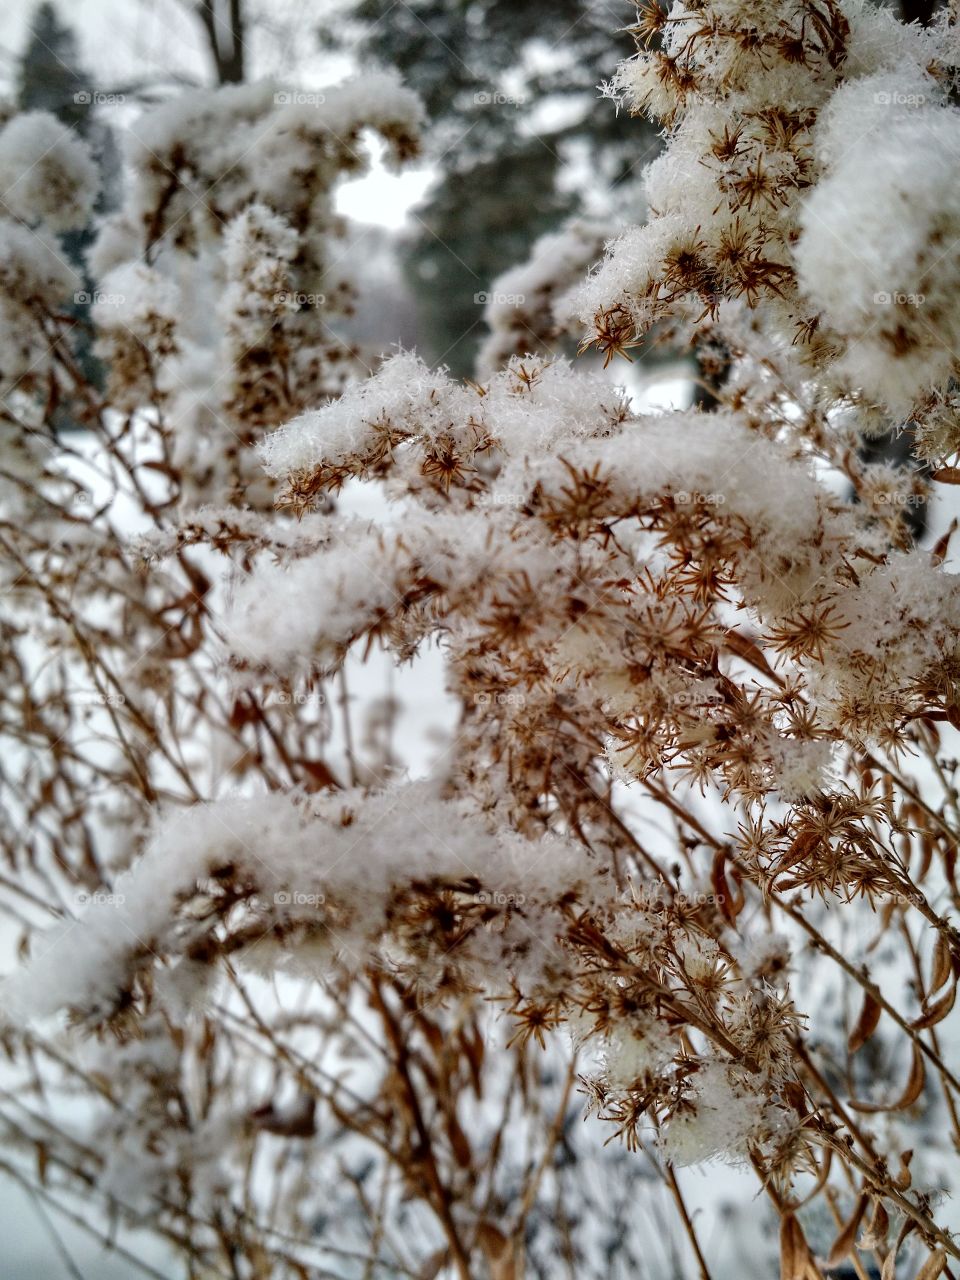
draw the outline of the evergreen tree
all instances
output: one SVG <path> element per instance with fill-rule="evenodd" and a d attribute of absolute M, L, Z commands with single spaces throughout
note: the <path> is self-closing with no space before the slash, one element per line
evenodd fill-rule
<path fill-rule="evenodd" d="M 408 246 L 406 267 L 419 303 L 419 349 L 432 360 L 444 359 L 459 374 L 472 374 L 475 351 L 483 333 L 482 309 L 476 300 L 504 267 L 525 259 L 535 239 L 582 205 L 583 187 L 598 212 L 612 206 L 616 188 L 637 174 L 658 145 L 654 129 L 618 114 L 612 104 L 601 100 L 596 86 L 632 45 L 624 28 L 634 10 L 626 3 L 592 5 L 588 0 L 530 0 L 520 5 L 514 0 L 420 0 L 393 7 L 388 0 L 358 0 L 347 16 L 328 21 L 320 33 L 328 47 L 354 50 L 361 58 L 395 66 L 423 98 L 433 127 L 429 149 L 445 170 L 414 215 L 416 228 Z"/>
<path fill-rule="evenodd" d="M 90 143 L 98 159 L 103 181 L 96 211 L 102 212 L 111 206 L 110 193 L 118 179 L 119 163 L 111 131 L 95 115 L 97 96 L 92 79 L 82 67 L 75 34 L 61 19 L 55 6 L 44 0 L 35 10 L 17 78 L 17 106 L 22 111 L 46 110 L 75 130 Z M 87 336 L 93 287 L 86 269 L 85 257 L 96 233 L 91 224 L 63 234 L 60 238 L 65 255 L 83 276 L 83 287 L 65 309 L 77 319 L 79 335 L 76 356 L 88 380 L 98 387 L 102 382 L 102 371 Z"/>
<path fill-rule="evenodd" d="M 43 110 L 51 113 L 87 137 L 92 121 L 93 98 L 89 76 L 81 69 L 75 34 L 62 22 L 54 5 L 45 0 L 36 8 L 30 27 L 28 41 L 20 62 L 17 81 L 17 105 L 21 111 Z"/>

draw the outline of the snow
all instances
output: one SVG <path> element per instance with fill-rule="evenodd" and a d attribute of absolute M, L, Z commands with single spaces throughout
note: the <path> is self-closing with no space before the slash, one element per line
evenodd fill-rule
<path fill-rule="evenodd" d="M 396 603 L 397 595 L 383 539 L 375 527 L 357 522 L 318 554 L 299 560 L 284 572 L 269 562 L 260 564 L 239 585 L 223 624 L 229 653 L 237 662 L 254 663 L 275 674 L 300 670 L 312 659 L 320 669 L 332 666 L 345 648 L 375 619 Z M 279 633 L 275 622 L 279 616 L 289 620 Z"/>
<path fill-rule="evenodd" d="M 843 505 L 783 444 L 758 436 L 736 413 L 685 411 L 634 417 L 602 378 L 577 375 L 563 361 L 514 360 L 479 390 L 470 391 L 404 353 L 385 363 L 378 374 L 324 409 L 306 415 L 270 436 L 262 448 L 269 470 L 279 477 L 335 467 L 363 476 L 381 465 L 381 440 L 391 440 L 389 486 L 422 492 L 418 461 L 444 432 L 464 450 L 466 463 L 486 475 L 486 490 L 459 510 L 409 512 L 397 534 L 359 527 L 286 572 L 264 565 L 239 587 L 229 622 L 229 643 L 238 658 L 284 674 L 330 665 L 348 644 L 366 634 L 426 576 L 453 609 L 465 609 L 463 627 L 521 574 L 548 599 L 564 578 L 562 543 L 547 551 L 523 513 L 548 500 L 560 501 L 573 472 L 604 477 L 607 518 L 627 518 L 669 495 L 679 504 L 703 504 L 729 527 L 749 530 L 750 546 L 738 571 L 744 599 L 769 626 L 790 617 L 813 598 L 830 600 L 840 641 L 810 666 L 827 723 L 842 724 L 852 702 L 885 716 L 892 697 L 909 707 L 917 682 L 940 664 L 955 660 L 960 591 L 920 550 L 902 553 L 882 569 L 864 564 L 851 584 L 847 567 L 851 543 L 869 555 L 882 549 L 878 532 L 863 519 L 863 510 Z M 621 673 L 620 638 L 605 640 L 594 624 L 579 630 L 562 616 L 539 632 L 543 646 L 555 645 L 558 670 L 588 674 L 610 709 L 636 694 Z M 784 742 L 774 757 L 782 797 L 795 800 L 823 783 L 831 765 L 831 747 L 821 742 Z M 662 697 L 700 697 L 692 687 L 664 682 Z M 876 498 L 882 513 L 896 477 L 883 472 Z M 923 612 L 907 626 L 901 605 L 909 579 L 912 604 Z M 461 606 L 457 584 L 482 583 Z M 281 636 L 272 625 L 277 615 L 292 619 Z"/>
<path fill-rule="evenodd" d="M 297 948 L 257 947 L 257 965 L 288 964 L 321 973 L 336 962 L 352 970 L 362 967 L 385 945 L 398 955 L 397 943 L 388 941 L 386 912 L 392 892 L 412 882 L 468 884 L 475 903 L 522 905 L 525 923 L 509 925 L 494 936 L 481 930 L 466 954 L 485 971 L 504 950 L 531 975 L 551 956 L 550 933 L 560 926 L 559 913 L 550 924 L 553 903 L 589 884 L 591 896 L 603 891 L 597 865 L 580 845 L 550 835 L 534 842 L 492 827 L 465 805 L 441 799 L 435 784 L 421 782 L 378 793 L 345 793 L 312 809 L 284 795 L 228 799 L 181 811 L 162 822 L 138 864 L 116 880 L 111 893 L 95 896 L 76 926 L 72 919 L 42 937 L 28 966 L 0 987 L 0 1005 L 14 1020 L 41 1018 L 66 1007 L 94 1019 L 108 1015 L 134 969 L 158 955 L 179 959 L 200 938 L 203 925 L 182 920 L 179 910 L 205 883 L 230 880 L 241 885 L 265 934 L 273 923 L 322 933 L 322 945 L 298 958 Z M 178 1006 L 190 995 L 181 985 L 174 995 Z M 542 910 L 545 918 L 539 930 L 534 919 Z M 541 945 L 530 948 L 530 938 L 539 936 Z"/>
<path fill-rule="evenodd" d="M 38 326 L 37 308 L 53 309 L 67 306 L 82 287 L 82 277 L 67 261 L 55 241 L 40 229 L 32 229 L 0 214 L 0 384 L 6 393 L 14 392 L 22 381 L 24 391 L 29 390 L 29 380 L 42 381 L 53 363 L 48 344 Z"/>
<path fill-rule="evenodd" d="M 349 453 L 362 452 L 376 441 L 376 424 L 380 419 L 389 423 L 391 432 L 401 439 L 423 421 L 425 412 L 437 432 L 451 422 L 448 400 L 441 401 L 441 393 L 451 390 L 451 384 L 442 371 L 434 373 L 413 353 L 401 353 L 386 363 L 375 378 L 360 383 L 343 397 L 330 401 L 322 408 L 305 412 L 268 437 L 259 448 L 268 474 L 275 476 L 288 475 L 324 463 L 340 463 Z"/>
<path fill-rule="evenodd" d="M 546 234 L 535 242 L 527 261 L 511 268 L 494 279 L 487 294 L 484 317 L 490 332 L 477 355 L 477 367 L 481 375 L 495 371 L 514 356 L 545 350 L 551 353 L 561 334 L 580 334 L 570 323 L 574 314 L 567 296 L 602 255 L 604 246 L 614 230 L 610 220 L 578 218 L 569 219 L 559 231 Z"/>
<path fill-rule="evenodd" d="M 766 1118 L 758 1109 L 755 1098 L 737 1086 L 730 1073 L 721 1063 L 707 1063 L 692 1080 L 688 1107 L 673 1117 L 663 1137 L 662 1146 L 665 1157 L 680 1167 L 699 1164 L 719 1156 L 729 1161 L 746 1162 L 751 1143 L 766 1124 Z"/>
<path fill-rule="evenodd" d="M 12 220 L 0 217 L 0 281 L 3 285 L 6 306 L 16 305 L 16 300 L 34 298 L 50 308 L 65 303 L 81 282 L 78 273 L 65 260 L 56 243 L 42 232 L 31 230 Z"/>
<path fill-rule="evenodd" d="M 378 129 L 397 162 L 414 153 L 423 112 L 394 75 L 371 72 L 319 95 L 267 83 L 185 95 L 134 123 L 129 149 L 137 177 L 91 257 L 100 282 L 92 313 L 111 372 L 111 445 L 135 453 L 158 440 L 188 472 L 177 508 L 131 538 L 99 578 L 100 525 L 84 523 L 54 546 L 76 597 L 122 595 L 122 628 L 104 647 L 137 642 L 150 588 L 173 587 L 185 547 L 209 570 L 196 731 L 179 742 L 198 804 L 150 776 L 165 805 L 114 802 L 104 884 L 79 915 L 34 935 L 25 965 L 0 988 L 9 1033 L 65 1010 L 84 1028 L 143 1033 L 98 1060 L 123 1103 L 99 1131 L 104 1186 L 147 1208 L 171 1194 L 179 1165 L 194 1171 L 199 1206 L 227 1202 L 249 1129 L 248 1081 L 172 1133 L 167 1104 L 193 1060 L 182 1045 L 217 1005 L 223 958 L 270 982 L 306 979 L 296 997 L 375 967 L 432 995 L 455 973 L 462 992 L 550 1001 L 598 1061 L 599 1084 L 630 1106 L 647 1087 L 661 1091 L 644 1124 L 676 1166 L 735 1159 L 796 1133 L 780 1100 L 805 1006 L 817 1037 L 842 1046 L 844 977 L 821 980 L 768 893 L 799 829 L 810 835 L 790 869 L 848 857 L 844 822 L 875 847 L 880 870 L 929 813 L 896 793 L 881 804 L 862 754 L 922 716 L 930 727 L 954 714 L 960 654 L 958 579 L 900 535 L 895 515 L 926 490 L 917 475 L 860 463 L 858 432 L 895 424 L 939 397 L 922 427 L 947 455 L 960 318 L 950 245 L 960 237 L 959 114 L 928 69 L 947 37 L 905 28 L 853 0 L 826 7 L 844 34 L 842 56 L 821 39 L 805 62 L 776 55 L 789 15 L 774 1 L 713 0 L 714 28 L 698 36 L 703 6 L 673 5 L 665 50 L 688 61 L 696 89 L 653 54 L 626 63 L 611 89 L 630 107 L 655 105 L 667 129 L 667 149 L 645 176 L 651 219 L 608 242 L 604 262 L 571 296 L 569 285 L 597 257 L 610 229 L 580 220 L 547 238 L 493 285 L 482 383 L 460 383 L 405 350 L 384 359 L 370 379 L 326 375 L 324 324 L 350 295 L 327 261 L 340 232 L 334 191 L 341 174 L 364 172 L 363 131 Z M 50 184 L 0 224 L 5 376 L 36 364 L 41 406 L 56 370 L 36 318 L 53 325 L 73 278 L 44 229 L 76 214 L 48 198 L 66 180 L 88 201 L 83 158 L 41 119 L 0 131 L 0 162 L 22 167 L 49 137 Z M 721 408 L 642 412 L 605 377 L 547 357 L 571 305 L 588 325 L 612 310 L 635 332 L 659 325 L 724 349 L 733 363 Z M 358 757 L 340 779 L 310 749 L 331 747 L 324 680 L 356 669 L 370 661 L 427 659 L 424 704 L 445 697 L 451 728 L 428 766 L 396 731 L 396 686 L 367 701 Z M 304 754 L 275 776 L 221 720 L 253 693 L 286 709 L 269 724 Z M 678 883 L 613 875 L 621 836 L 637 831 Z M 134 644 L 138 683 L 176 704 L 172 664 Z M 3 471 L 48 491 L 29 431 Z M 741 918 L 715 909 L 725 859 L 746 890 Z M 316 505 L 299 524 L 277 512 L 257 459 L 293 507 Z M 693 815 L 683 829 L 643 785 L 654 780 Z M 760 53 L 725 30 L 748 14 Z M 803 903 L 804 917 L 830 927 L 842 913 Z M 454 947 L 434 918 L 469 922 Z M 863 937 L 841 953 L 876 964 Z M 823 643 L 793 644 L 791 632 L 818 629 Z M 313 284 L 309 307 L 291 298 Z"/>
<path fill-rule="evenodd" d="M 145 339 L 149 338 L 154 326 L 171 327 L 177 323 L 182 305 L 180 293 L 176 283 L 141 261 L 130 261 L 115 267 L 102 278 L 101 285 L 94 296 L 93 318 L 99 329 L 126 331 Z"/>
<path fill-rule="evenodd" d="M 212 197 L 221 216 L 238 214 L 251 200 L 266 199 L 278 210 L 296 202 L 306 174 L 316 184 L 332 161 L 360 173 L 367 163 L 355 145 L 366 128 L 383 134 L 392 164 L 416 150 L 416 137 L 425 117 L 419 99 L 394 73 L 383 71 L 355 78 L 320 93 L 306 92 L 271 81 L 188 92 L 137 118 L 127 139 L 127 159 L 138 175 L 136 202 L 146 209 L 156 202 L 173 170 L 179 172 L 184 185 L 183 206 L 185 214 Z M 202 232 L 202 209 L 198 206 L 192 219 Z M 172 166 L 175 155 L 182 161 Z"/>
<path fill-rule="evenodd" d="M 54 231 L 64 231 L 84 226 L 89 220 L 99 189 L 99 173 L 89 147 L 74 131 L 47 112 L 31 111 L 14 116 L 0 131 L 0 204 L 7 212 L 29 224 L 41 222 Z"/>
<path fill-rule="evenodd" d="M 818 148 L 826 173 L 802 207 L 800 239 L 796 251 L 800 286 L 847 346 L 839 365 L 852 386 L 901 417 L 908 417 L 914 404 L 950 379 L 960 346 L 960 270 L 952 247 L 960 236 L 960 111 L 940 104 L 933 79 L 882 74 L 840 89 L 818 131 Z"/>

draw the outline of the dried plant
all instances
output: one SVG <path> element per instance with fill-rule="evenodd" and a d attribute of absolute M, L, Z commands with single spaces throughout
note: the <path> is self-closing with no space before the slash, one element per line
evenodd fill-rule
<path fill-rule="evenodd" d="M 400 352 L 363 380 L 318 339 L 319 315 L 275 299 L 328 286 L 331 187 L 365 121 L 409 155 L 417 110 L 398 85 L 362 83 L 308 113 L 243 89 L 163 110 L 131 151 L 132 197 L 98 243 L 100 351 L 110 374 L 106 398 L 81 380 L 57 300 L 66 285 L 48 234 L 11 208 L 0 255 L 16 314 L 2 534 L 10 565 L 2 724 L 10 739 L 4 904 L 24 924 L 26 963 L 3 985 L 9 1051 L 25 1082 L 3 1113 L 8 1134 L 39 1163 L 6 1168 L 52 1204 L 93 1199 L 187 1255 L 191 1275 L 491 1276 L 635 1274 L 644 1236 L 635 1203 L 655 1213 L 674 1271 L 715 1274 L 676 1170 L 720 1158 L 751 1168 L 779 1228 L 783 1280 L 815 1278 L 848 1261 L 858 1275 L 956 1276 L 960 1254 L 942 1204 L 960 1144 L 952 1014 L 960 971 L 957 879 L 960 596 L 946 567 L 952 528 L 929 549 L 914 547 L 907 509 L 959 475 L 954 417 L 958 110 L 950 104 L 957 40 L 950 23 L 922 32 L 859 0 L 639 5 L 637 58 L 621 67 L 610 91 L 664 121 L 668 145 L 647 176 L 651 220 L 617 239 L 573 300 L 608 359 L 658 339 L 688 341 L 725 373 L 716 408 L 639 417 L 607 378 L 531 353 L 466 386 Z M 426 778 L 407 778 L 383 702 L 358 742 L 348 717 L 351 664 L 381 648 L 403 665 L 440 657 L 459 720 Z M 909 428 L 932 479 L 864 460 L 861 436 Z M 545 310 L 528 324 L 541 347 L 571 268 L 563 238 L 533 264 Z M 576 1091 L 616 1142 L 604 1157 L 570 1121 Z M 196 351 L 196 311 L 215 283 L 217 338 Z M 62 1110 L 75 1097 L 97 1102 L 98 1123 L 79 1135 Z M 382 519 L 351 517 L 343 501 L 365 486 L 380 499 Z M 80 450 L 55 425 L 65 405 L 95 443 Z M 116 524 L 121 497 L 143 522 L 133 542 Z M 79 184 L 87 166 L 66 141 L 63 171 Z M 489 348 L 496 364 L 516 337 L 506 323 Z M 71 1030 L 39 1033 L 62 1010 Z M 44 908 L 67 918 L 38 931 Z"/>

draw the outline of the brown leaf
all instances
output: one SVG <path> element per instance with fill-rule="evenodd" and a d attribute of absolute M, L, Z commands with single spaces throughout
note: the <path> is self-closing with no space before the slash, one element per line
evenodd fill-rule
<path fill-rule="evenodd" d="M 937 1280 L 943 1271 L 946 1265 L 947 1256 L 945 1251 L 941 1249 L 934 1253 L 930 1254 L 917 1274 L 914 1280 Z"/>
<path fill-rule="evenodd" d="M 960 468 L 954 467 L 944 467 L 930 473 L 930 478 L 935 481 L 950 484 L 960 484 Z"/>
<path fill-rule="evenodd" d="M 304 782 L 304 788 L 309 794 L 324 790 L 336 790 L 341 789 L 342 785 L 326 763 L 321 760 L 315 760 L 301 759 L 298 764 L 307 776 Z"/>
<path fill-rule="evenodd" d="M 909 1150 L 900 1154 L 900 1172 L 893 1181 L 899 1190 L 907 1190 L 911 1186 L 912 1178 L 909 1167 L 913 1157 L 913 1151 Z"/>
<path fill-rule="evenodd" d="M 463 1030 L 460 1035 L 460 1040 L 462 1052 L 470 1070 L 471 1081 L 475 1094 L 479 1098 L 482 1092 L 482 1073 L 485 1055 L 483 1038 L 478 1028 Z"/>
<path fill-rule="evenodd" d="M 958 527 L 958 521 L 955 516 L 951 521 L 949 528 L 938 540 L 931 550 L 931 557 L 934 564 L 938 565 L 942 563 L 946 557 L 951 537 Z"/>
<path fill-rule="evenodd" d="M 809 1248 L 799 1222 L 793 1213 L 787 1213 L 781 1218 L 780 1239 L 780 1258 L 781 1280 L 805 1280 L 811 1259 Z"/>
<path fill-rule="evenodd" d="M 848 1045 L 849 1054 L 855 1054 L 875 1032 L 879 1022 L 882 1011 L 882 1007 L 879 1002 L 870 992 L 866 992 L 862 1009 L 856 1025 L 849 1036 Z"/>
<path fill-rule="evenodd" d="M 730 629 L 725 633 L 724 640 L 725 647 L 754 666 L 758 670 L 779 685 L 783 686 L 783 680 L 770 666 L 763 652 L 752 639 L 734 629 Z"/>
<path fill-rule="evenodd" d="M 466 1169 L 471 1168 L 473 1158 L 471 1146 L 459 1122 L 455 1116 L 451 1116 L 448 1121 L 448 1135 L 454 1157 L 461 1168 Z"/>
<path fill-rule="evenodd" d="M 878 1199 L 874 1203 L 874 1207 L 871 1219 L 866 1230 L 857 1247 L 861 1251 L 886 1251 L 886 1243 L 889 1226 L 889 1216 L 882 1201 Z"/>
<path fill-rule="evenodd" d="M 257 722 L 260 717 L 260 712 L 251 699 L 245 697 L 235 699 L 231 708 L 228 724 L 232 730 L 240 730 L 248 724 Z"/>
<path fill-rule="evenodd" d="M 866 948 L 867 953 L 871 953 L 883 940 L 889 927 L 894 913 L 897 909 L 897 902 L 892 899 L 882 904 L 880 911 L 880 927 L 877 933 Z"/>
<path fill-rule="evenodd" d="M 790 847 L 780 860 L 777 866 L 778 873 L 790 869 L 816 850 L 820 843 L 820 836 L 818 832 L 810 828 L 797 834 Z"/>
<path fill-rule="evenodd" d="M 931 1006 L 917 1019 L 910 1024 L 913 1030 L 923 1030 L 935 1026 L 950 1013 L 955 1003 L 957 991 L 957 985 L 955 981 L 949 991 Z"/>
<path fill-rule="evenodd" d="M 316 1107 L 315 1100 L 311 1095 L 304 1093 L 298 1097 L 293 1105 L 283 1109 L 277 1108 L 273 1102 L 269 1102 L 257 1108 L 250 1113 L 250 1120 L 257 1129 L 284 1137 L 313 1137 L 316 1132 Z"/>
<path fill-rule="evenodd" d="M 881 1272 L 881 1280 L 895 1280 L 896 1274 L 896 1262 L 899 1251 L 906 1237 L 915 1229 L 916 1225 L 913 1220 L 907 1220 L 902 1227 L 893 1246 L 884 1260 Z"/>
<path fill-rule="evenodd" d="M 914 1045 L 911 1071 L 906 1088 L 895 1109 L 904 1110 L 914 1103 L 920 1096 L 923 1090 L 925 1081 L 925 1068 L 920 1049 Z"/>
<path fill-rule="evenodd" d="M 477 1232 L 477 1243 L 483 1252 L 487 1261 L 491 1280 L 516 1280 L 516 1269 L 514 1252 L 508 1239 L 500 1229 L 488 1221 L 482 1221 Z"/>
<path fill-rule="evenodd" d="M 852 1255 L 856 1244 L 856 1237 L 868 1205 L 868 1198 L 865 1194 L 861 1194 L 857 1201 L 852 1214 L 838 1235 L 830 1251 L 827 1261 L 828 1269 L 838 1266 L 844 1259 Z"/>
<path fill-rule="evenodd" d="M 786 1081 L 782 1087 L 783 1096 L 792 1108 L 803 1118 L 810 1113 L 806 1100 L 806 1091 L 798 1081 Z"/>
<path fill-rule="evenodd" d="M 722 848 L 716 852 L 713 860 L 712 873 L 712 884 L 714 895 L 723 915 L 731 926 L 735 926 L 737 916 L 742 909 L 745 901 L 742 891 L 734 893 L 725 872 L 726 853 Z"/>
<path fill-rule="evenodd" d="M 929 992 L 934 994 L 948 979 L 952 971 L 952 960 L 949 946 L 941 933 L 937 938 L 933 956 Z"/>
<path fill-rule="evenodd" d="M 445 1249 L 440 1249 L 432 1255 L 425 1261 L 420 1273 L 420 1280 L 435 1280 L 444 1266 L 446 1266 L 448 1261 L 448 1251 Z"/>
<path fill-rule="evenodd" d="M 931 866 L 936 844 L 928 830 L 922 830 L 920 834 L 921 854 L 920 864 L 915 876 L 916 882 L 921 884 Z"/>
<path fill-rule="evenodd" d="M 851 1100 L 849 1104 L 852 1109 L 862 1113 L 876 1113 L 888 1111 L 902 1111 L 907 1109 L 919 1098 L 925 1083 L 925 1071 L 923 1059 L 920 1049 L 914 1044 L 911 1071 L 905 1088 L 899 1099 L 893 1103 L 881 1104 L 866 1103 Z"/>

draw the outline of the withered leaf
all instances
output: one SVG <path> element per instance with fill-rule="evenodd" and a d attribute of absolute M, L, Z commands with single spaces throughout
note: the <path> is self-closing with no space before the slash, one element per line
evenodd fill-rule
<path fill-rule="evenodd" d="M 862 1113 L 874 1113 L 906 1110 L 919 1098 L 925 1083 L 925 1070 L 921 1050 L 914 1044 L 911 1069 L 905 1089 L 899 1099 L 892 1103 L 884 1104 L 867 1103 L 851 1100 L 849 1104 L 852 1109 Z"/>
<path fill-rule="evenodd" d="M 806 1280 L 812 1259 L 805 1237 L 799 1222 L 793 1213 L 787 1213 L 782 1217 L 780 1232 L 780 1256 L 781 1280 Z"/>
<path fill-rule="evenodd" d="M 902 1245 L 907 1236 L 914 1230 L 916 1225 L 913 1220 L 907 1220 L 902 1226 L 895 1242 L 884 1260 L 881 1272 L 881 1280 L 895 1280 L 897 1256 Z"/>
<path fill-rule="evenodd" d="M 869 1223 L 862 1238 L 858 1243 L 857 1248 L 862 1251 L 878 1250 L 885 1251 L 889 1222 L 889 1216 L 881 1199 L 877 1199 L 874 1203 L 874 1209 Z"/>
<path fill-rule="evenodd" d="M 748 662 L 765 675 L 779 685 L 783 686 L 783 680 L 770 666 L 764 653 L 751 638 L 732 628 L 725 633 L 724 640 L 725 647 Z"/>
<path fill-rule="evenodd" d="M 923 1030 L 935 1026 L 950 1013 L 955 1003 L 957 991 L 957 985 L 955 981 L 949 991 L 931 1006 L 917 1019 L 911 1025 L 914 1030 Z"/>
<path fill-rule="evenodd" d="M 948 979 L 952 971 L 952 961 L 949 946 L 942 935 L 938 935 L 933 956 L 929 992 L 934 993 L 940 989 Z"/>
<path fill-rule="evenodd" d="M 895 1185 L 901 1190 L 906 1190 L 911 1186 L 912 1178 L 909 1167 L 913 1157 L 913 1150 L 904 1151 L 900 1156 L 900 1172 L 894 1180 Z"/>
<path fill-rule="evenodd" d="M 848 1044 L 848 1049 L 851 1054 L 855 1054 L 876 1031 L 883 1008 L 879 1002 L 869 991 L 864 994 L 864 1001 L 859 1018 L 849 1037 Z"/>
<path fill-rule="evenodd" d="M 731 925 L 735 926 L 737 916 L 743 907 L 745 900 L 742 890 L 734 891 L 726 874 L 725 866 L 726 856 L 725 851 L 721 849 L 715 854 L 712 869 L 712 885 L 715 897 L 723 915 Z"/>
<path fill-rule="evenodd" d="M 936 1280 L 942 1273 L 946 1265 L 946 1252 L 941 1249 L 929 1255 L 921 1268 L 917 1273 L 915 1280 Z"/>
<path fill-rule="evenodd" d="M 491 1280 L 516 1280 L 516 1268 L 514 1252 L 508 1239 L 500 1229 L 488 1220 L 480 1224 L 477 1233 L 477 1242 L 484 1254 L 487 1261 Z"/>
<path fill-rule="evenodd" d="M 454 1157 L 461 1168 L 468 1169 L 472 1166 L 473 1153 L 469 1142 L 461 1126 L 455 1116 L 451 1116 L 448 1122 L 448 1133 Z"/>
<path fill-rule="evenodd" d="M 853 1253 L 856 1243 L 856 1237 L 868 1205 L 868 1198 L 865 1194 L 861 1194 L 857 1201 L 850 1217 L 842 1228 L 833 1245 L 828 1256 L 827 1263 L 828 1268 L 836 1267 L 845 1259 Z"/>
<path fill-rule="evenodd" d="M 938 540 L 931 550 L 931 556 L 933 563 L 937 565 L 941 564 L 946 557 L 951 537 L 958 527 L 958 521 L 955 516 L 951 521 L 949 528 Z"/>

